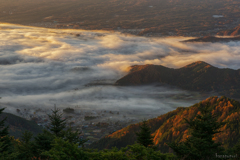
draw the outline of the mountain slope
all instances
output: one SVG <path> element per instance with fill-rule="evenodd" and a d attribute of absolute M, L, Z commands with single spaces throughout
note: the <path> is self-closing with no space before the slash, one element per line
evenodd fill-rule
<path fill-rule="evenodd" d="M 132 66 L 130 73 L 117 81 L 115 85 L 141 85 L 155 83 L 159 83 L 166 84 L 179 87 L 188 90 L 205 92 L 209 92 L 213 91 L 226 96 L 234 98 L 240 98 L 240 70 L 227 69 L 220 69 L 204 62 L 200 61 L 193 63 L 181 68 L 177 69 L 173 69 L 169 68 L 159 65 L 146 65 Z"/>
<path fill-rule="evenodd" d="M 2 113 L 0 116 L 0 120 L 1 120 L 6 117 L 8 118 L 6 120 L 4 125 L 9 126 L 9 131 L 10 135 L 16 137 L 14 138 L 19 138 L 21 136 L 21 132 L 25 131 L 26 130 L 31 131 L 34 135 L 38 135 L 36 134 L 41 133 L 43 128 L 37 125 L 34 121 L 30 121 L 15 115 L 8 113 Z"/>
<path fill-rule="evenodd" d="M 168 113 L 160 116 L 156 118 L 148 120 L 148 123 L 151 128 L 152 134 L 154 137 L 154 142 L 159 148 L 163 152 L 169 152 L 170 148 L 165 143 L 176 141 L 176 142 L 183 141 L 188 135 L 188 125 L 185 123 L 184 118 L 189 120 L 195 117 L 199 112 L 199 106 L 200 105 L 196 104 L 188 108 L 180 107 L 175 110 Z M 217 116 L 218 121 L 230 121 L 220 129 L 224 132 L 216 134 L 214 138 L 215 140 L 224 144 L 224 147 L 231 147 L 236 144 L 240 137 L 240 126 L 239 122 L 240 112 L 240 102 L 224 97 L 218 98 L 216 95 L 215 97 L 211 97 L 201 102 L 201 103 L 206 104 L 208 101 L 211 105 L 211 112 Z M 99 141 L 92 144 L 91 147 L 101 149 L 115 147 L 124 147 L 127 145 L 132 144 L 136 141 L 136 137 L 135 132 L 140 131 L 139 126 L 140 123 L 126 127 L 107 136 Z"/>
<path fill-rule="evenodd" d="M 188 40 L 182 41 L 185 42 L 213 42 L 211 43 L 218 42 L 224 42 L 222 43 L 233 41 L 238 41 L 240 40 L 240 36 L 232 37 L 233 36 L 229 37 L 220 37 L 208 36 L 204 36 L 206 37 L 202 37 Z"/>
<path fill-rule="evenodd" d="M 240 34 L 240 26 L 238 26 L 232 29 L 226 30 L 225 30 L 218 32 L 217 35 L 224 36 L 239 36 Z"/>

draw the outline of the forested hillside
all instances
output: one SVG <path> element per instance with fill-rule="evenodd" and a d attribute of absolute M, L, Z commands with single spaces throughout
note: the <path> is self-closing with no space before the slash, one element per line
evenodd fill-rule
<path fill-rule="evenodd" d="M 26 131 L 26 130 L 30 131 L 35 135 L 41 133 L 43 128 L 39 126 L 38 126 L 36 122 L 27 120 L 18 116 L 8 113 L 4 113 L 0 114 L 0 121 L 7 117 L 5 124 L 5 126 L 9 126 L 9 129 L 10 135 L 16 137 L 14 138 L 19 138 L 21 136 L 22 132 Z"/>
<path fill-rule="evenodd" d="M 148 120 L 148 124 L 151 128 L 152 135 L 154 136 L 154 142 L 162 152 L 171 152 L 171 150 L 166 143 L 184 141 L 188 135 L 188 126 L 184 119 L 185 118 L 188 120 L 193 119 L 199 112 L 199 103 L 194 105 L 186 108 L 180 107 L 173 111 L 153 119 Z M 234 146 L 238 141 L 240 137 L 240 128 L 239 124 L 240 108 L 240 102 L 224 97 L 211 97 L 201 102 L 205 106 L 208 102 L 211 106 L 211 110 L 212 114 L 216 115 L 218 122 L 228 122 L 220 129 L 222 132 L 215 135 L 214 140 L 223 143 L 224 148 L 230 148 Z M 130 144 L 134 144 L 136 140 L 136 136 L 135 132 L 139 132 L 139 125 L 142 123 L 137 123 L 139 124 L 134 124 L 120 130 L 110 135 L 91 145 L 91 147 L 100 149 L 109 148 L 116 146 L 119 148 L 124 147 Z"/>

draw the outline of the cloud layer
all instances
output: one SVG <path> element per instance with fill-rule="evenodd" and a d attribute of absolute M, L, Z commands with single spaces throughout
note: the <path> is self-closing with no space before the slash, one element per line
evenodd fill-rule
<path fill-rule="evenodd" d="M 181 41 L 188 39 L 182 37 L 160 38 L 153 38 L 139 37 L 109 32 L 74 30 L 59 30 L 21 26 L 6 24 L 0 24 L 0 89 L 1 103 L 9 109 L 17 107 L 38 107 L 42 106 L 49 107 L 55 104 L 61 107 L 79 105 L 83 108 L 109 108 L 117 110 L 122 109 L 139 109 L 146 110 L 151 109 L 156 110 L 155 115 L 165 113 L 179 106 L 188 106 L 199 101 L 202 97 L 198 96 L 187 101 L 182 100 L 174 97 L 183 95 L 186 97 L 196 94 L 172 88 L 148 86 L 140 87 L 116 87 L 111 85 L 119 78 L 127 73 L 128 67 L 132 65 L 147 64 L 152 64 L 163 65 L 168 67 L 177 68 L 199 60 L 208 62 L 216 67 L 238 69 L 240 68 L 240 42 L 216 43 L 182 43 Z"/>

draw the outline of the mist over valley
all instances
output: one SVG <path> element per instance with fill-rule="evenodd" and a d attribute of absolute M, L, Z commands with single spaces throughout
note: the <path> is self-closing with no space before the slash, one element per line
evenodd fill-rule
<path fill-rule="evenodd" d="M 0 0 L 0 137 L 0 159 L 39 159 L 124 160 L 143 160 L 218 159 L 239 159 L 240 151 L 240 35 L 240 0 L 234 0 L 74 0 Z"/>
<path fill-rule="evenodd" d="M 52 109 L 55 103 L 60 108 L 72 107 L 81 110 L 106 110 L 119 111 L 139 121 L 145 118 L 151 118 L 168 112 L 180 106 L 187 107 L 209 96 L 218 95 L 218 93 L 209 93 L 191 92 L 174 87 L 161 85 L 133 86 L 116 86 L 115 82 L 120 78 L 127 74 L 130 66 L 149 64 L 161 65 L 172 68 L 178 68 L 197 61 L 204 61 L 216 67 L 223 68 L 240 69 L 239 41 L 223 43 L 183 43 L 182 41 L 192 38 L 180 37 L 156 38 L 139 37 L 116 32 L 98 31 L 72 30 L 61 30 L 22 26 L 7 24 L 0 24 L 0 45 L 1 81 L 0 85 L 1 93 L 1 105 L 6 108 L 7 112 L 16 113 L 17 108 L 22 109 L 24 108 L 33 109 L 41 108 Z"/>

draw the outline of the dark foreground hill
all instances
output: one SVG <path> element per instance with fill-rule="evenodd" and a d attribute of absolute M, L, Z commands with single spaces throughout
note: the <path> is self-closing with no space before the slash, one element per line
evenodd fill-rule
<path fill-rule="evenodd" d="M 34 135 L 38 135 L 36 134 L 41 133 L 43 128 L 37 125 L 36 122 L 27 120 L 18 116 L 8 113 L 4 113 L 0 114 L 0 120 L 1 120 L 6 117 L 8 118 L 6 120 L 4 125 L 9 126 L 9 131 L 10 135 L 16 137 L 14 138 L 18 138 L 20 137 L 22 132 L 26 130 L 31 131 Z"/>
<path fill-rule="evenodd" d="M 195 117 L 199 112 L 199 106 L 200 105 L 196 104 L 188 108 L 180 107 L 175 110 L 168 113 L 160 116 L 156 118 L 148 120 L 147 122 L 151 128 L 152 134 L 154 137 L 154 142 L 159 148 L 163 152 L 169 152 L 170 150 L 166 143 L 175 141 L 178 142 L 183 141 L 188 135 L 188 125 L 185 123 L 184 118 L 189 120 Z M 218 141 L 223 143 L 224 147 L 228 148 L 234 146 L 238 141 L 240 137 L 240 126 L 239 122 L 240 112 L 240 102 L 224 97 L 219 98 L 217 97 L 211 97 L 201 102 L 201 103 L 205 104 L 209 102 L 211 105 L 211 112 L 217 116 L 218 121 L 222 122 L 224 121 L 228 121 L 221 129 L 222 132 L 215 135 L 214 140 Z M 119 148 L 128 145 L 132 144 L 136 141 L 136 137 L 135 132 L 140 131 L 139 126 L 140 123 L 134 124 L 113 133 L 97 142 L 93 143 L 90 147 L 99 149 L 110 148 L 115 146 Z"/>
<path fill-rule="evenodd" d="M 224 69 L 220 69 L 204 62 L 199 61 L 194 63 L 193 63 L 181 68 L 177 69 L 168 68 L 160 65 L 140 65 L 132 66 L 130 73 L 125 76 L 117 81 L 115 85 L 142 85 L 147 84 L 158 83 L 170 85 L 182 88 L 187 90 L 205 92 L 216 92 L 222 95 L 237 99 L 240 98 L 240 69 L 236 70 L 226 68 Z"/>

